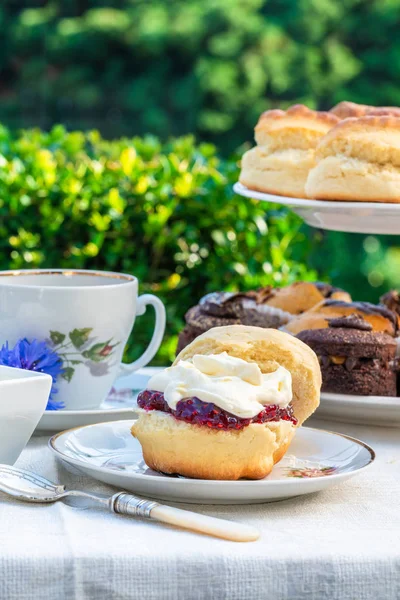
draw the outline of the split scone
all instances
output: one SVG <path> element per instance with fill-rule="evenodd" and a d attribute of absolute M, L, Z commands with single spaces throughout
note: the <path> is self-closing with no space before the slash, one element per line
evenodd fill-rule
<path fill-rule="evenodd" d="M 250 189 L 284 196 L 305 198 L 304 188 L 308 173 L 314 165 L 314 154 L 317 143 L 340 119 L 331 113 L 314 111 L 302 105 L 294 105 L 286 111 L 280 110 L 270 110 L 262 114 L 255 129 L 255 138 L 257 146 L 245 153 L 242 159 L 240 182 Z"/>
<path fill-rule="evenodd" d="M 400 116 L 400 107 L 376 107 L 369 105 L 365 105 L 347 101 L 342 101 L 329 110 L 340 119 L 344 119 L 353 117 L 357 118 L 370 115 L 385 115 Z"/>
<path fill-rule="evenodd" d="M 305 344 L 294 337 L 277 330 L 238 325 L 210 329 L 184 348 L 171 367 L 153 376 L 148 383 L 148 388 L 138 396 L 139 416 L 132 428 L 132 433 L 141 443 L 146 464 L 157 471 L 202 479 L 236 480 L 240 478 L 259 479 L 268 475 L 287 450 L 298 426 L 313 413 L 319 403 L 321 376 L 319 364 L 315 353 Z"/>
<path fill-rule="evenodd" d="M 317 165 L 310 171 L 306 185 L 306 193 L 309 198 L 324 200 L 400 203 L 400 118 L 385 116 L 369 116 L 345 119 L 338 124 L 321 139 L 316 150 Z"/>

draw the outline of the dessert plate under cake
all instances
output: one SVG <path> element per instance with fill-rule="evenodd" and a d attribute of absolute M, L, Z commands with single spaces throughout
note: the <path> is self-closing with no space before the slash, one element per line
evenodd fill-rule
<path fill-rule="evenodd" d="M 324 201 L 309 199 L 294 198 L 254 191 L 237 182 L 234 186 L 234 191 L 239 195 L 260 200 L 271 203 L 275 203 L 287 206 L 311 226 L 328 230 L 370 234 L 385 234 L 398 235 L 400 231 L 400 204 L 364 202 L 334 201 Z"/>
<path fill-rule="evenodd" d="M 276 501 L 323 490 L 355 475 L 374 461 L 374 451 L 362 442 L 346 436 L 326 431 L 303 427 L 298 430 L 287 454 L 274 468 L 269 476 L 261 480 L 217 481 L 192 479 L 164 475 L 151 470 L 144 463 L 140 443 L 129 433 L 134 421 L 126 420 L 87 426 L 57 434 L 49 442 L 50 448 L 60 460 L 72 467 L 105 483 L 148 497 L 177 502 L 208 504 L 244 504 Z"/>
<path fill-rule="evenodd" d="M 391 427 L 400 427 L 400 397 L 370 396 L 362 396 L 339 394 L 328 392 L 322 392 L 321 397 L 320 404 L 313 418 L 360 425 L 367 425 Z"/>

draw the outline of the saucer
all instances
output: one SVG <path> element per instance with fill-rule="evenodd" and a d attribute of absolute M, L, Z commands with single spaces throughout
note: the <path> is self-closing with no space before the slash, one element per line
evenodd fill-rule
<path fill-rule="evenodd" d="M 132 419 L 138 393 L 146 387 L 148 381 L 153 374 L 161 369 L 160 367 L 145 367 L 130 375 L 118 378 L 106 401 L 97 409 L 85 410 L 71 410 L 45 411 L 35 430 L 35 434 L 52 433 L 72 428 L 91 424 L 100 423 L 124 419 Z"/>
<path fill-rule="evenodd" d="M 400 427 L 400 397 L 361 396 L 338 394 L 322 391 L 320 405 L 314 415 L 317 419 L 322 418 L 327 420 L 364 425 L 388 426 L 393 427 Z"/>
<path fill-rule="evenodd" d="M 363 442 L 341 434 L 304 427 L 299 428 L 287 454 L 274 468 L 271 474 L 264 479 L 253 481 L 246 480 L 232 481 L 190 479 L 182 477 L 165 475 L 149 469 L 144 461 L 140 444 L 129 432 L 135 420 L 127 420 L 92 425 L 57 434 L 50 439 L 49 446 L 57 458 L 100 481 L 148 497 L 177 502 L 209 504 L 246 504 L 275 501 L 323 490 L 352 477 L 372 463 L 375 457 L 374 451 Z"/>
<path fill-rule="evenodd" d="M 361 202 L 324 201 L 286 197 L 254 191 L 249 189 L 238 182 L 233 187 L 234 191 L 239 195 L 272 203 L 285 205 L 303 219 L 308 225 L 318 228 L 336 231 L 370 234 L 389 234 L 396 235 L 400 233 L 400 204 L 384 203 Z"/>

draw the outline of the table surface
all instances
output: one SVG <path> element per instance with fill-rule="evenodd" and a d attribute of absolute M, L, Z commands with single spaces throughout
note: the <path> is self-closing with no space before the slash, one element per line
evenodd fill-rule
<path fill-rule="evenodd" d="M 26 505 L 0 495 L 0 600 L 31 600 L 172 599 L 210 599 L 337 600 L 398 600 L 400 596 L 400 429 L 359 426 L 310 420 L 311 425 L 352 435 L 370 444 L 377 452 L 376 463 L 356 477 L 324 492 L 280 502 L 247 506 L 186 506 L 201 513 L 252 524 L 261 530 L 261 540 L 252 543 L 240 544 L 207 537 L 150 522 L 112 515 L 101 510 L 72 508 L 60 502 L 53 505 Z M 114 489 L 83 476 L 70 473 L 47 449 L 47 437 L 33 437 L 16 465 L 28 469 L 71 487 L 113 494 Z"/>

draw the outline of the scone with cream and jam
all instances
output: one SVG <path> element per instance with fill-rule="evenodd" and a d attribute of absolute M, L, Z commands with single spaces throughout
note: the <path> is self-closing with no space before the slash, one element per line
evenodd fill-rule
<path fill-rule="evenodd" d="M 321 374 L 317 356 L 307 345 L 292 336 L 277 330 L 238 325 L 210 329 L 198 337 L 181 352 L 171 367 L 153 376 L 148 383 L 148 388 L 138 396 L 139 416 L 132 428 L 132 433 L 141 443 L 146 464 L 157 471 L 202 479 L 236 480 L 242 478 L 259 479 L 268 475 L 287 450 L 298 427 L 312 414 L 319 404 Z"/>

